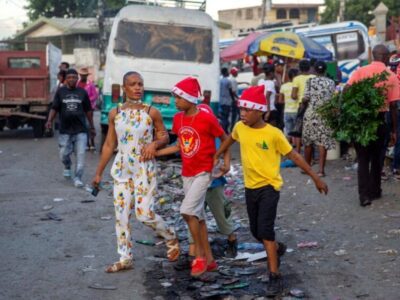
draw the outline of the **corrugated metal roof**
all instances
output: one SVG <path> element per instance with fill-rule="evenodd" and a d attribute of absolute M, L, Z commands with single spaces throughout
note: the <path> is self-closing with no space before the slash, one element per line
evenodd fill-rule
<path fill-rule="evenodd" d="M 274 6 L 275 5 L 297 5 L 301 6 L 316 5 L 324 5 L 326 1 L 322 0 L 271 0 L 271 4 Z"/>

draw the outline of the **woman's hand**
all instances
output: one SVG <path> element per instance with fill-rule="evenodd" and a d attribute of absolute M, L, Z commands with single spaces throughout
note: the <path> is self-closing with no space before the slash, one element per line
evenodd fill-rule
<path fill-rule="evenodd" d="M 102 177 L 101 175 L 96 174 L 94 178 L 92 180 L 92 186 L 95 187 L 99 188 L 99 187 Z"/>

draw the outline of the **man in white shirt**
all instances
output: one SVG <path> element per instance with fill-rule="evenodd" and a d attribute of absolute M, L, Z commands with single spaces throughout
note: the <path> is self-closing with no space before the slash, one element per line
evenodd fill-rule
<path fill-rule="evenodd" d="M 257 85 L 264 85 L 265 89 L 266 96 L 267 102 L 267 112 L 265 118 L 264 118 L 266 122 L 278 128 L 278 122 L 279 118 L 278 113 L 276 109 L 276 90 L 274 78 L 275 78 L 275 69 L 273 64 L 266 63 L 263 67 L 264 73 L 265 75 L 265 79 L 260 79 Z"/>

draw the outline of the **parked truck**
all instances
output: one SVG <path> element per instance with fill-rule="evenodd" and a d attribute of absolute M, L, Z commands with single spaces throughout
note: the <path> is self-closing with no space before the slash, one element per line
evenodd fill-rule
<path fill-rule="evenodd" d="M 47 44 L 44 51 L 30 51 L 0 50 L 0 132 L 6 127 L 10 129 L 16 129 L 27 124 L 33 128 L 33 135 L 37 138 L 43 136 L 45 131 L 45 123 L 52 101 L 52 91 L 56 90 L 58 67 L 61 61 L 61 50 L 51 44 Z"/>

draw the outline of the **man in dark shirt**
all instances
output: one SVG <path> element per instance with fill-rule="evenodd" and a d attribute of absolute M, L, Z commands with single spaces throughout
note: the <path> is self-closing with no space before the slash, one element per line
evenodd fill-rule
<path fill-rule="evenodd" d="M 93 122 L 93 113 L 87 92 L 83 89 L 76 86 L 78 75 L 77 71 L 69 68 L 66 72 L 66 85 L 58 89 L 54 97 L 53 103 L 46 126 L 47 128 L 51 128 L 54 119 L 59 112 L 60 118 L 59 142 L 60 152 L 60 157 L 64 166 L 63 176 L 70 179 L 72 175 L 71 168 L 72 163 L 70 156 L 73 151 L 75 151 L 76 157 L 76 167 L 74 179 L 74 184 L 77 188 L 83 186 L 82 178 L 84 166 L 87 137 L 88 130 L 86 124 L 86 117 L 89 123 L 90 134 L 93 138 L 96 134 Z"/>

